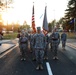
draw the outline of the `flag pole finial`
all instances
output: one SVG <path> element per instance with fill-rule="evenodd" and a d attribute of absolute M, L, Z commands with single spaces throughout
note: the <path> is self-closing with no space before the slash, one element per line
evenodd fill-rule
<path fill-rule="evenodd" d="M 34 5 L 34 2 L 33 3 Z"/>
<path fill-rule="evenodd" d="M 47 3 L 45 3 L 45 6 L 47 6 Z"/>

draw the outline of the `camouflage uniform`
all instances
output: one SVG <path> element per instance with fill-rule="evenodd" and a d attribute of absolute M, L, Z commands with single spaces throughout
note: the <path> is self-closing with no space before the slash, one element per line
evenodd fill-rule
<path fill-rule="evenodd" d="M 47 52 L 49 43 L 49 37 L 47 33 L 45 36 L 46 44 L 44 52 L 44 59 L 48 59 L 48 55 L 47 57 L 48 50 Z"/>
<path fill-rule="evenodd" d="M 64 31 L 61 35 L 62 47 L 64 50 L 65 48 L 67 37 L 67 35 Z"/>
<path fill-rule="evenodd" d="M 34 41 L 33 37 L 34 39 L 34 34 L 31 34 L 30 37 L 30 47 L 32 54 L 32 59 L 33 61 L 36 60 L 35 54 L 35 50 L 33 44 L 33 39 Z"/>
<path fill-rule="evenodd" d="M 50 48 L 52 52 L 53 50 L 53 45 L 52 34 L 50 34 L 49 38 Z"/>
<path fill-rule="evenodd" d="M 58 32 L 57 33 L 55 29 L 54 31 L 51 36 L 52 36 L 52 41 L 53 47 L 54 55 L 53 59 L 58 59 L 57 55 L 58 47 L 58 46 L 60 42 L 60 36 Z"/>
<path fill-rule="evenodd" d="M 25 58 L 25 55 L 26 51 L 28 48 L 27 49 L 28 45 L 28 38 L 22 33 L 20 38 L 19 39 L 19 43 L 20 51 L 22 56 L 22 60 L 26 59 Z"/>
<path fill-rule="evenodd" d="M 39 69 L 39 66 L 42 70 L 42 66 L 44 54 L 45 42 L 45 38 L 44 34 L 40 33 L 37 33 L 34 35 L 33 44 L 35 51 L 36 60 L 38 65 L 36 69 Z M 40 30 L 40 27 L 38 27 L 37 30 Z"/>

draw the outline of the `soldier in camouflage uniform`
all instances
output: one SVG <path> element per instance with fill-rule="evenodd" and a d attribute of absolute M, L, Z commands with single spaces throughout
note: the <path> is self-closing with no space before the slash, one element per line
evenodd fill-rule
<path fill-rule="evenodd" d="M 28 45 L 28 39 L 24 33 L 21 33 L 21 37 L 19 39 L 19 46 L 22 58 L 20 59 L 22 60 L 26 60 L 25 55 L 26 51 L 28 48 L 27 49 Z"/>
<path fill-rule="evenodd" d="M 52 52 L 53 50 L 53 42 L 52 38 L 53 30 L 49 37 L 50 49 Z"/>
<path fill-rule="evenodd" d="M 63 29 L 63 33 L 61 35 L 62 47 L 63 50 L 65 50 L 66 43 L 67 37 L 67 35 Z"/>
<path fill-rule="evenodd" d="M 59 33 L 58 33 L 56 28 L 55 28 L 51 36 L 52 36 L 52 41 L 53 47 L 54 55 L 53 59 L 58 59 L 57 54 L 58 50 L 58 46 L 60 42 L 60 37 Z"/>
<path fill-rule="evenodd" d="M 44 60 L 47 60 L 48 58 L 47 54 L 48 52 L 49 41 L 49 37 L 48 34 L 49 33 L 45 34 L 46 43 L 44 53 Z"/>
<path fill-rule="evenodd" d="M 33 38 L 35 33 L 32 31 L 31 32 L 29 39 L 30 37 L 30 50 L 32 53 L 32 60 L 35 61 L 36 60 L 35 55 L 35 51 L 33 45 Z"/>
<path fill-rule="evenodd" d="M 43 69 L 43 65 L 42 67 L 44 54 L 45 42 L 45 38 L 44 34 L 41 33 L 41 28 L 39 27 L 37 27 L 37 33 L 34 35 L 33 44 L 35 50 L 35 54 L 37 63 L 37 67 L 36 68 L 37 70 L 42 69 Z"/>

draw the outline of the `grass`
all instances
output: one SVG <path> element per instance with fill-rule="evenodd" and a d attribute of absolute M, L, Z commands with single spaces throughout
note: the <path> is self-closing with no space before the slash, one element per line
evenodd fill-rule
<path fill-rule="evenodd" d="M 68 32 L 67 34 L 67 38 L 74 39 L 76 38 L 75 34 L 76 35 L 74 32 Z"/>
<path fill-rule="evenodd" d="M 67 38 L 70 39 L 75 39 L 76 38 L 75 34 L 76 35 L 74 32 L 67 32 L 66 35 L 67 33 Z M 60 34 L 61 36 L 61 33 Z"/>
<path fill-rule="evenodd" d="M 7 33 L 3 35 L 4 39 L 13 39 L 17 38 L 17 34 L 19 33 L 15 32 L 13 33 L 8 33 L 7 35 Z M 67 38 L 70 39 L 75 39 L 76 37 L 76 33 L 68 32 L 67 33 Z M 60 34 L 61 36 L 61 33 Z"/>
<path fill-rule="evenodd" d="M 5 33 L 3 36 L 4 39 L 13 39 L 17 38 L 17 34 L 19 34 L 15 32 L 13 33 Z"/>

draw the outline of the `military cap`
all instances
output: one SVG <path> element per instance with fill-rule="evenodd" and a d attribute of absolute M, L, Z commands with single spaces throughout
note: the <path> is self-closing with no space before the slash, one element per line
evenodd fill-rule
<path fill-rule="evenodd" d="M 37 27 L 37 31 L 42 29 L 41 28 L 41 27 Z"/>

